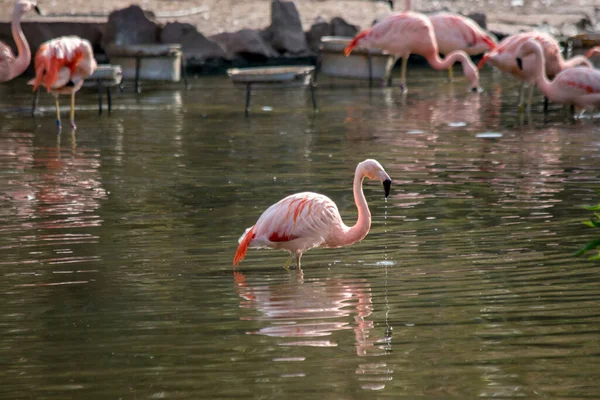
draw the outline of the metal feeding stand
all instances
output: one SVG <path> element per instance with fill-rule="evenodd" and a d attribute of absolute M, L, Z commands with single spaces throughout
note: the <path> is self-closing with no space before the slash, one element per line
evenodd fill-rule
<path fill-rule="evenodd" d="M 242 86 L 246 88 L 245 111 L 245 117 L 249 117 L 249 112 L 251 100 L 251 94 L 253 89 L 269 89 L 310 88 L 313 110 L 318 111 L 315 92 L 314 73 L 315 67 L 311 66 L 277 66 L 275 67 L 243 68 L 234 68 L 227 71 L 228 74 L 235 86 Z"/>

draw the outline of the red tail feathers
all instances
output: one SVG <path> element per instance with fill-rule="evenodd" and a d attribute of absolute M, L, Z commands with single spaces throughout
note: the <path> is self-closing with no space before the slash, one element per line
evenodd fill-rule
<path fill-rule="evenodd" d="M 250 242 L 255 236 L 254 230 L 255 230 L 254 226 L 248 230 L 248 231 L 240 242 L 233 261 L 233 265 L 236 266 L 244 259 Z"/>
<path fill-rule="evenodd" d="M 478 64 L 477 66 L 478 70 L 482 68 L 485 63 L 486 63 L 490 56 L 490 53 L 486 53 L 482 58 Z"/>
<path fill-rule="evenodd" d="M 485 36 L 482 38 L 485 43 L 490 47 L 490 50 L 494 50 L 497 46 L 495 42 L 489 37 L 487 36 Z"/>
<path fill-rule="evenodd" d="M 365 30 L 357 34 L 347 46 L 345 47 L 344 52 L 345 56 L 349 56 L 357 45 L 360 40 L 366 36 L 369 32 L 369 30 Z"/>

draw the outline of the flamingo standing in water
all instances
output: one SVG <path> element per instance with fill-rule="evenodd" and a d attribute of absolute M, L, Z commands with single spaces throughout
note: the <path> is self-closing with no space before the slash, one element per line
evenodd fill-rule
<path fill-rule="evenodd" d="M 426 58 L 431 67 L 439 70 L 447 69 L 457 61 L 461 62 L 464 73 L 471 85 L 471 89 L 476 92 L 479 87 L 479 79 L 478 70 L 464 51 L 459 50 L 451 52 L 443 60 L 439 56 L 439 51 L 433 26 L 429 18 L 422 14 L 408 11 L 389 16 L 377 23 L 370 29 L 360 32 L 346 47 L 344 51 L 346 56 L 350 55 L 354 48 L 358 46 L 379 48 L 393 55 L 402 59 L 401 81 L 403 88 L 406 88 L 406 70 L 408 58 L 412 52 Z"/>
<path fill-rule="evenodd" d="M 31 59 L 31 50 L 22 30 L 21 25 L 21 18 L 27 13 L 33 10 L 39 14 L 41 14 L 40 10 L 35 2 L 26 0 L 18 0 L 15 5 L 12 17 L 11 26 L 12 35 L 18 50 L 18 56 L 15 57 L 10 47 L 4 43 L 0 42 L 0 83 L 10 81 L 23 73 L 29 66 Z"/>
<path fill-rule="evenodd" d="M 545 65 L 545 70 L 548 78 L 552 78 L 565 69 L 580 65 L 588 67 L 593 66 L 585 56 L 576 56 L 570 59 L 566 60 L 562 56 L 559 43 L 553 37 L 548 34 L 540 32 L 525 32 L 508 37 L 501 41 L 495 49 L 485 55 L 479 63 L 478 68 L 480 68 L 486 63 L 490 64 L 504 72 L 509 73 L 523 82 L 521 89 L 519 107 L 521 108 L 525 105 L 524 94 L 525 83 L 533 83 L 536 78 L 534 64 L 523 58 L 523 68 L 519 68 L 516 62 L 516 59 L 522 45 L 528 41 L 533 40 L 539 43 L 544 53 Z M 528 110 L 531 106 L 534 86 L 530 85 L 527 103 Z M 526 57 L 533 58 L 535 57 L 533 53 L 529 53 Z"/>
<path fill-rule="evenodd" d="M 528 40 L 521 46 L 515 62 L 520 69 L 532 71 L 535 82 L 539 88 L 549 100 L 561 104 L 570 104 L 580 108 L 582 112 L 586 109 L 600 106 L 600 70 L 592 68 L 579 67 L 567 68 L 557 74 L 552 81 L 548 80 L 546 66 L 547 65 L 543 48 L 537 40 Z"/>
<path fill-rule="evenodd" d="M 48 91 L 55 97 L 57 117 L 57 126 L 61 128 L 60 110 L 58 98 L 59 94 L 71 94 L 71 107 L 70 120 L 72 128 L 76 128 L 74 116 L 75 93 L 82 87 L 84 80 L 94 72 L 97 66 L 94 56 L 92 47 L 89 41 L 76 36 L 65 36 L 50 40 L 42 44 L 35 55 L 35 69 L 36 77 L 28 83 L 33 85 L 34 92 L 41 85 L 45 86 Z"/>
<path fill-rule="evenodd" d="M 371 222 L 371 215 L 362 188 L 362 182 L 365 177 L 374 180 L 378 180 L 383 183 L 386 199 L 389 195 L 391 184 L 391 179 L 378 161 L 372 159 L 368 159 L 358 164 L 354 177 L 353 192 L 356 205 L 358 209 L 358 222 L 350 228 L 344 224 L 335 203 L 329 198 L 323 195 L 311 192 L 298 193 L 286 197 L 270 207 L 261 215 L 255 225 L 247 229 L 239 240 L 239 245 L 233 261 L 234 266 L 239 264 L 244 258 L 248 248 L 264 248 L 281 249 L 295 255 L 297 268 L 301 268 L 301 258 L 303 253 L 312 248 L 319 247 L 327 247 L 332 248 L 346 246 L 362 240 L 369 233 Z"/>
<path fill-rule="evenodd" d="M 445 56 L 456 50 L 461 50 L 470 55 L 477 55 L 492 50 L 496 47 L 496 42 L 473 20 L 469 18 L 458 14 L 450 13 L 437 13 L 429 17 L 434 28 L 436 38 L 439 52 Z M 448 70 L 450 79 L 453 80 L 453 70 L 450 66 Z"/>

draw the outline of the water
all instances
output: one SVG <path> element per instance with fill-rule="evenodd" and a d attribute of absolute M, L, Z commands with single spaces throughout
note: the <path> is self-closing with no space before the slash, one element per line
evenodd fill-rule
<path fill-rule="evenodd" d="M 243 118 L 244 91 L 234 90 L 226 77 L 196 79 L 190 92 L 179 85 L 147 87 L 137 99 L 130 91 L 115 96 L 113 116 L 97 116 L 94 91 L 79 94 L 76 135 L 67 128 L 57 137 L 51 98 L 41 96 L 43 115 L 33 119 L 26 113 L 31 98 L 23 80 L 0 86 L 2 115 L 0 131 L 0 396 L 7 399 L 278 398 L 539 398 L 597 399 L 600 389 L 600 285 L 597 278 L 598 264 L 571 255 L 598 232 L 579 223 L 592 215 L 580 206 L 600 202 L 595 192 L 600 186 L 599 119 L 572 120 L 555 105 L 545 117 L 539 101 L 530 118 L 517 115 L 518 84 L 499 74 L 482 75 L 483 94 L 468 93 L 466 82 L 447 83 L 445 73 L 411 68 L 407 97 L 396 88 L 372 89 L 339 83 L 325 84 L 317 91 L 320 113 L 312 114 L 309 94 L 296 91 L 260 91 L 253 96 L 251 118 Z M 231 265 L 238 238 L 270 204 L 291 193 L 314 189 L 332 197 L 349 225 L 356 217 L 351 188 L 354 167 L 366 157 L 379 160 L 393 179 L 392 194 L 386 203 L 380 183 L 366 182 L 365 191 L 374 218 L 371 232 L 363 242 L 341 249 L 315 249 L 304 254 L 302 271 L 283 270 L 286 253 L 252 249 L 237 270 Z"/>

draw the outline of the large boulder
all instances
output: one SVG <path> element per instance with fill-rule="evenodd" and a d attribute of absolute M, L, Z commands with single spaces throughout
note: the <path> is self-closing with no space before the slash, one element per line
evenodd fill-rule
<path fill-rule="evenodd" d="M 205 36 L 198 32 L 195 26 L 187 23 L 173 22 L 175 23 L 168 23 L 162 30 L 160 34 L 160 42 L 165 44 L 176 43 L 181 44 L 184 57 L 189 60 L 190 59 L 201 62 L 209 59 L 226 58 L 226 51 L 217 43 L 206 38 Z"/>
<path fill-rule="evenodd" d="M 146 11 L 136 5 L 132 5 L 126 8 L 114 11 L 109 16 L 102 43 L 105 48 L 112 44 L 119 46 L 125 45 L 146 44 L 158 43 L 161 27 L 154 19 L 154 13 Z"/>
<path fill-rule="evenodd" d="M 333 31 L 331 26 L 328 22 L 322 21 L 321 22 L 317 22 L 311 26 L 310 30 L 306 34 L 306 38 L 308 46 L 311 51 L 315 53 L 319 51 L 319 46 L 321 42 L 321 38 L 324 36 L 329 36 L 333 35 Z"/>
<path fill-rule="evenodd" d="M 332 29 L 332 34 L 335 36 L 339 36 L 354 37 L 359 31 L 359 27 L 355 25 L 350 24 L 340 17 L 334 17 L 330 22 Z"/>
<path fill-rule="evenodd" d="M 294 3 L 290 1 L 273 0 L 271 4 L 271 24 L 263 33 L 263 37 L 270 43 L 271 47 L 282 54 L 295 56 L 307 54 L 309 51 L 299 14 Z"/>
<path fill-rule="evenodd" d="M 251 29 L 243 29 L 237 32 L 226 32 L 210 36 L 208 39 L 218 44 L 226 53 L 228 58 L 231 59 L 240 56 L 248 58 L 268 58 L 277 57 L 279 54 L 266 42 L 258 31 Z"/>

